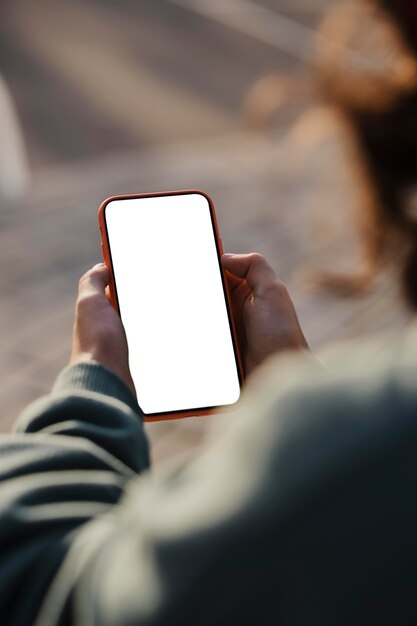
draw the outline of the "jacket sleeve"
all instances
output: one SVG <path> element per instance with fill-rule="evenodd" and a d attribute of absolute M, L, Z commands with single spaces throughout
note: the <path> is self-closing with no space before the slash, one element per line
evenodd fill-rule
<path fill-rule="evenodd" d="M 120 499 L 129 481 L 148 467 L 148 446 L 143 427 L 141 412 L 131 393 L 119 379 L 108 370 L 97 364 L 83 364 L 66 368 L 59 377 L 50 395 L 40 399 L 28 407 L 18 420 L 14 434 L 0 436 L 0 608 L 1 622 L 10 626 L 32 624 L 43 597 L 73 541 L 78 529 L 90 520 L 105 515 Z"/>

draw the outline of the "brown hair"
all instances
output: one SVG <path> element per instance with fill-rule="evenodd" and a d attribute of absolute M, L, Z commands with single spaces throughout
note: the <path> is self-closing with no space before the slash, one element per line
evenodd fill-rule
<path fill-rule="evenodd" d="M 385 260 L 401 257 L 405 290 L 409 302 L 417 309 L 417 5 L 411 0 L 351 0 L 331 11 L 321 28 L 322 41 L 335 43 L 319 49 L 319 82 L 325 97 L 337 107 L 349 130 L 358 180 L 363 192 L 360 210 L 360 224 L 369 268 L 375 273 Z"/>

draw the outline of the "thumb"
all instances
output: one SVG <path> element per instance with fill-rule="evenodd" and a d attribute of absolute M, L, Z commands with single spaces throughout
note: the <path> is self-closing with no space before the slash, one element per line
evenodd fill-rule
<path fill-rule="evenodd" d="M 103 263 L 99 263 L 85 273 L 81 278 L 79 284 L 79 295 L 82 295 L 105 294 L 105 289 L 110 281 L 110 272 L 107 266 Z"/>
<path fill-rule="evenodd" d="M 268 286 L 277 281 L 276 274 L 263 255 L 259 253 L 255 252 L 247 254 L 224 254 L 221 259 L 223 267 L 241 279 L 246 281 L 248 286 L 255 295 L 262 295 L 263 289 Z"/>

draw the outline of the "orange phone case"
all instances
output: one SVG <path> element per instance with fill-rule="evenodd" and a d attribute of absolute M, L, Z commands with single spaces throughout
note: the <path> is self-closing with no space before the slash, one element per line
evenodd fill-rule
<path fill-rule="evenodd" d="M 111 258 L 110 249 L 105 217 L 105 210 L 107 205 L 112 201 L 119 200 L 163 196 L 181 195 L 188 194 L 199 194 L 205 197 L 209 204 L 212 222 L 214 228 L 216 247 L 218 255 L 221 274 L 232 338 L 235 353 L 240 385 L 242 387 L 245 377 L 232 310 L 230 294 L 225 272 L 220 262 L 220 256 L 223 252 L 222 242 L 219 234 L 216 216 L 213 203 L 210 197 L 206 193 L 199 190 L 190 189 L 177 191 L 141 194 L 119 195 L 108 198 L 100 205 L 98 213 L 98 218 L 101 235 L 101 242 L 103 258 L 105 263 L 109 268 L 111 273 L 110 292 L 110 298 L 113 305 L 120 315 Z M 211 414 L 221 407 L 213 407 L 209 408 L 194 410 L 178 411 L 167 413 L 153 414 L 149 416 L 145 415 L 144 419 L 149 422 L 156 421 L 182 418 L 186 417 Z"/>

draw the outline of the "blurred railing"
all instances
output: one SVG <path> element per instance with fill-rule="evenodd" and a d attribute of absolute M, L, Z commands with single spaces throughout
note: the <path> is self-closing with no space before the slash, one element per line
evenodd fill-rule
<path fill-rule="evenodd" d="M 22 134 L 12 98 L 8 88 L 4 80 L 0 74 L 0 135 L 1 139 L 0 144 L 0 198 L 6 198 L 6 199 L 19 197 L 27 188 L 29 184 L 30 176 L 27 158 Z"/>

